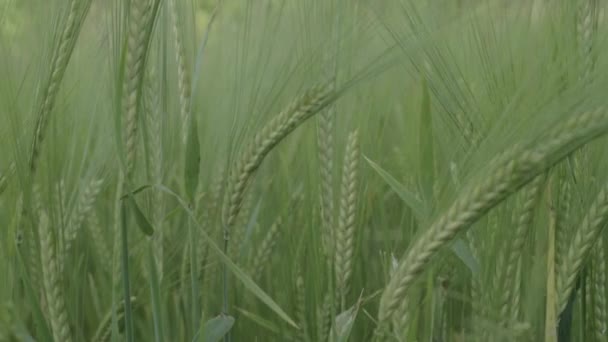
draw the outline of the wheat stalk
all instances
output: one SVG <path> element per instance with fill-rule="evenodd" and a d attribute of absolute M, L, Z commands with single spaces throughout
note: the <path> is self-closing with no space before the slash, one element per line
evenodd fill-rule
<path fill-rule="evenodd" d="M 63 291 L 61 286 L 59 269 L 56 257 L 55 246 L 52 233 L 47 215 L 43 212 L 40 212 L 39 227 L 41 247 L 41 257 L 44 287 L 46 295 L 54 340 L 68 342 L 72 340 L 68 320 Z"/>
<path fill-rule="evenodd" d="M 398 307 L 405 300 L 407 291 L 424 268 L 441 247 L 454 238 L 455 235 L 475 222 L 489 210 L 527 183 L 534 177 L 550 167 L 587 142 L 605 133 L 607 112 L 601 108 L 597 110 L 576 115 L 565 121 L 558 123 L 540 142 L 536 142 L 529 147 L 515 146 L 491 163 L 488 175 L 479 184 L 475 184 L 461 194 L 445 212 L 414 243 L 400 263 L 397 270 L 382 294 L 378 316 L 380 324 L 376 331 L 379 337 L 384 336 L 388 323 Z"/>
<path fill-rule="evenodd" d="M 223 164 L 221 162 L 214 176 L 210 186 L 210 199 L 207 206 L 207 219 L 209 223 L 205 223 L 206 226 L 202 229 L 207 229 L 208 236 L 215 237 L 218 232 L 216 223 L 218 218 L 218 209 L 220 208 L 226 175 Z M 206 255 L 205 259 L 201 259 L 204 269 L 203 288 L 207 291 L 211 291 L 217 275 L 217 256 L 213 253 L 208 252 L 209 247 L 203 238 L 198 239 L 204 244 L 197 249 Z M 210 300 L 212 296 L 207 296 L 205 300 Z"/>
<path fill-rule="evenodd" d="M 121 266 L 120 262 L 121 250 L 121 233 L 120 229 L 121 221 L 121 209 L 122 203 L 121 198 L 124 187 L 124 173 L 119 172 L 115 193 L 113 213 L 113 231 L 112 260 L 112 266 L 111 270 L 113 299 L 112 303 L 116 303 L 116 298 L 119 298 L 121 289 L 120 285 L 121 273 Z"/>
<path fill-rule="evenodd" d="M 341 297 L 343 310 L 345 305 L 345 297 L 348 292 L 350 279 L 352 271 L 352 261 L 353 257 L 355 228 L 356 209 L 358 193 L 358 184 L 359 144 L 358 131 L 356 130 L 349 134 L 347 141 L 346 150 L 343 167 L 340 208 L 338 227 L 335 237 L 335 261 L 336 283 L 337 291 Z"/>
<path fill-rule="evenodd" d="M 306 315 L 306 297 L 304 280 L 299 271 L 296 280 L 296 301 L 295 316 L 298 321 L 298 324 L 300 328 L 298 335 L 298 341 L 305 342 L 309 341 L 308 327 Z"/>

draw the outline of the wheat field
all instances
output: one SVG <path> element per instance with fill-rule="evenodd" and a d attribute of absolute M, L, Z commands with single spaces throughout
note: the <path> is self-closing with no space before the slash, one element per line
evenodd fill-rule
<path fill-rule="evenodd" d="M 0 341 L 286 341 L 319 342 L 608 341 L 607 267 L 608 183 L 608 24 L 604 18 L 605 3 L 598 0 L 292 0 L 0 0 Z"/>

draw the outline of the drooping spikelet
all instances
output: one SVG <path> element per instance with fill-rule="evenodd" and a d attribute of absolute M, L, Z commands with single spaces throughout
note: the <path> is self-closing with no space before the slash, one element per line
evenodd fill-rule
<path fill-rule="evenodd" d="M 61 84 L 81 28 L 91 3 L 91 0 L 70 0 L 68 13 L 63 30 L 60 35 L 57 47 L 54 51 L 51 60 L 51 68 L 49 78 L 42 92 L 42 98 L 37 110 L 37 114 L 36 123 L 30 158 L 30 168 L 33 174 L 36 170 L 38 155 L 43 140 L 50 115 L 53 109 L 58 91 Z"/>
<path fill-rule="evenodd" d="M 269 152 L 301 124 L 326 106 L 334 93 L 333 87 L 327 84 L 314 87 L 295 100 L 283 111 L 275 117 L 258 132 L 237 161 L 231 171 L 228 185 L 227 202 L 224 207 L 223 220 L 224 226 L 229 229 L 234 226 L 243 202 L 245 192 L 253 175 Z"/>

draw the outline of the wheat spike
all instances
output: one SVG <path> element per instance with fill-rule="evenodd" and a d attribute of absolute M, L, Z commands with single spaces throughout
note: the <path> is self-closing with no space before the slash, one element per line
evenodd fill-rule
<path fill-rule="evenodd" d="M 607 316 L 606 312 L 607 308 L 607 304 L 605 292 L 606 290 L 606 271 L 605 248 L 603 239 L 600 239 L 594 249 L 593 254 L 593 300 L 592 300 L 594 311 L 595 326 L 593 330 L 597 341 L 601 341 L 606 339 L 606 322 Z"/>
<path fill-rule="evenodd" d="M 327 256 L 331 255 L 332 246 L 334 221 L 333 216 L 334 211 L 333 168 L 333 156 L 334 152 L 333 147 L 333 133 L 334 109 L 329 109 L 319 116 L 317 126 L 317 142 L 319 153 L 319 157 L 321 204 L 322 231 L 321 234 L 325 252 Z"/>
<path fill-rule="evenodd" d="M 559 272 L 562 266 L 563 261 L 563 257 L 567 254 L 570 231 L 570 222 L 569 222 L 571 199 L 571 183 L 564 179 L 561 183 L 559 191 L 558 205 L 556 227 L 556 258 L 555 262 L 556 266 L 556 274 L 559 278 Z"/>
<path fill-rule="evenodd" d="M 253 142 L 248 145 L 246 150 L 237 161 L 230 174 L 229 189 L 223 217 L 224 226 L 229 229 L 233 227 L 243 202 L 244 195 L 252 177 L 268 153 L 288 135 L 301 124 L 326 106 L 334 93 L 333 88 L 328 84 L 314 87 L 295 100 L 283 111 L 263 127 L 261 131 L 254 136 Z"/>
<path fill-rule="evenodd" d="M 160 97 L 155 86 L 157 82 L 153 70 L 148 73 L 148 84 L 146 88 L 146 117 L 148 125 L 148 138 L 150 145 L 147 156 L 150 167 L 150 172 L 149 176 L 152 182 L 157 184 L 161 184 L 163 180 L 163 152 L 162 135 L 163 131 L 161 111 Z M 156 231 L 153 237 L 154 253 L 154 257 L 159 278 L 162 280 L 163 276 L 163 244 L 164 240 L 163 223 L 164 208 L 163 203 L 163 194 L 159 191 L 154 191 L 151 195 L 151 218 Z"/>
<path fill-rule="evenodd" d="M 87 218 L 89 230 L 92 238 L 93 238 L 93 244 L 101 261 L 103 268 L 107 271 L 111 271 L 112 267 L 112 253 L 105 238 L 105 234 L 104 230 L 100 224 L 98 215 L 93 211 Z"/>
<path fill-rule="evenodd" d="M 295 316 L 298 322 L 300 329 L 298 336 L 298 341 L 305 342 L 309 341 L 311 339 L 309 337 L 306 313 L 306 297 L 304 280 L 302 276 L 298 273 L 296 280 L 296 301 Z"/>
<path fill-rule="evenodd" d="M 260 279 L 263 274 L 263 272 L 268 263 L 270 259 L 271 254 L 274 247 L 283 222 L 280 216 L 275 219 L 275 220 L 266 234 L 260 245 L 257 250 L 257 252 L 252 260 L 252 264 L 250 268 L 250 273 L 256 283 Z"/>
<path fill-rule="evenodd" d="M 241 251 L 247 232 L 247 228 L 253 207 L 254 198 L 252 189 L 249 189 L 246 193 L 244 198 L 242 207 L 237 218 L 236 229 L 234 233 L 233 243 L 231 245 L 230 254 L 237 263 L 240 258 Z"/>
<path fill-rule="evenodd" d="M 335 298 L 329 290 L 324 296 L 321 305 L 317 311 L 317 321 L 318 341 L 326 341 L 328 340 L 332 322 L 332 314 L 334 303 Z"/>
<path fill-rule="evenodd" d="M 49 79 L 43 92 L 43 96 L 38 108 L 36 122 L 29 163 L 32 173 L 36 172 L 37 163 L 40 147 L 44 138 L 50 114 L 52 112 L 60 85 L 62 81 L 81 27 L 90 6 L 91 0 L 70 0 L 68 15 L 56 49 L 54 51 L 51 60 L 51 69 Z"/>
<path fill-rule="evenodd" d="M 355 221 L 358 192 L 358 174 L 359 154 L 358 131 L 356 130 L 348 135 L 343 168 L 339 219 L 335 242 L 336 247 L 335 258 L 335 263 L 337 290 L 342 299 L 342 309 L 344 309 L 344 299 L 348 291 L 352 268 L 352 262 L 354 250 Z"/>
<path fill-rule="evenodd" d="M 84 189 L 80 195 L 75 207 L 67 221 L 66 229 L 64 233 L 64 239 L 65 247 L 59 264 L 61 269 L 64 265 L 64 261 L 71 249 L 73 243 L 76 238 L 82 224 L 85 220 L 85 218 L 93 208 L 94 203 L 101 190 L 103 183 L 103 179 L 93 179 Z"/>
<path fill-rule="evenodd" d="M 190 122 L 191 100 L 191 84 L 187 68 L 185 51 L 179 25 L 179 15 L 176 0 L 170 0 L 169 2 L 172 21 L 172 27 L 174 35 L 176 50 L 177 73 L 178 81 L 178 86 L 180 109 L 180 120 L 182 124 L 181 131 L 182 141 L 185 145 L 188 132 L 188 126 Z"/>
<path fill-rule="evenodd" d="M 136 157 L 137 126 L 139 105 L 141 94 L 141 87 L 143 80 L 147 50 L 154 17 L 153 4 L 150 0 L 136 0 L 131 1 L 126 48 L 124 82 L 123 83 L 123 98 L 122 96 L 124 114 L 123 121 L 123 133 L 124 145 L 126 156 L 126 175 L 129 179 L 133 173 Z"/>
<path fill-rule="evenodd" d="M 593 69 L 593 55 L 592 55 L 594 35 L 597 18 L 597 6 L 598 8 L 597 0 L 578 0 L 577 27 L 578 42 L 581 58 L 583 62 L 582 74 L 581 76 L 584 80 L 588 80 L 592 73 Z"/>
<path fill-rule="evenodd" d="M 577 277 L 585 261 L 589 255 L 603 228 L 608 220 L 608 182 L 599 192 L 596 198 L 589 209 L 579 228 L 576 232 L 569 247 L 561 268 L 558 279 L 558 312 L 562 312 L 567 303 Z"/>
<path fill-rule="evenodd" d="M 509 313 L 513 311 L 512 305 L 514 304 L 512 297 L 517 290 L 519 284 L 512 283 L 517 279 L 517 271 L 523 248 L 534 218 L 534 211 L 540 201 L 546 177 L 539 175 L 523 190 L 523 204 L 517 220 L 514 236 L 507 249 L 505 250 L 506 254 L 504 267 L 497 267 L 498 272 L 504 270 L 504 276 L 500 282 L 504 287 L 501 295 L 500 304 L 500 317 L 507 318 Z"/>
<path fill-rule="evenodd" d="M 72 340 L 69 326 L 67 313 L 64 300 L 64 296 L 59 276 L 60 275 L 56 257 L 55 245 L 47 214 L 41 211 L 39 225 L 41 248 L 41 256 L 44 285 L 53 335 L 54 341 L 63 341 L 68 342 Z"/>
<path fill-rule="evenodd" d="M 334 209 L 335 205 L 334 182 L 334 138 L 335 134 L 334 129 L 337 110 L 335 104 L 331 104 L 319 114 L 317 121 L 317 145 L 318 153 L 320 182 L 321 218 L 321 235 L 324 251 L 329 263 L 331 260 L 334 249 Z M 325 74 L 333 76 L 334 87 L 336 86 L 338 70 L 338 53 L 340 49 L 340 35 L 341 15 L 338 8 L 334 7 L 335 15 L 335 20 L 331 28 L 332 40 L 332 45 L 333 49 L 328 49 L 324 57 Z"/>

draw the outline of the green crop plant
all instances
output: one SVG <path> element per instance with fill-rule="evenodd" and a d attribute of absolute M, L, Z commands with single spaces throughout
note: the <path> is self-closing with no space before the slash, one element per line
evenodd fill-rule
<path fill-rule="evenodd" d="M 606 5 L 598 0 L 379 0 L 106 0 L 0 0 L 0 341 L 331 341 L 545 341 L 549 342 L 606 341 L 607 307 L 608 144 L 608 53 Z"/>

